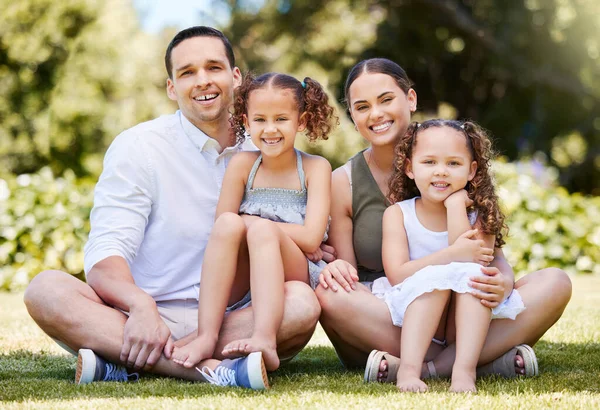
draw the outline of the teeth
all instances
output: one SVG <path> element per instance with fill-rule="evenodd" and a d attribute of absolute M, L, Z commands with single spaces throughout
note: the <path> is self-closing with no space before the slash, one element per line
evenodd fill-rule
<path fill-rule="evenodd" d="M 450 185 L 446 183 L 440 184 L 442 183 L 435 183 L 431 184 L 435 187 L 442 188 L 449 186 Z"/>
<path fill-rule="evenodd" d="M 389 121 L 382 124 L 376 125 L 371 128 L 376 132 L 389 128 L 393 122 Z"/>
<path fill-rule="evenodd" d="M 282 139 L 283 138 L 278 138 L 276 139 L 263 139 L 263 142 L 267 144 L 268 145 L 273 145 L 279 143 Z"/>
<path fill-rule="evenodd" d="M 203 95 L 193 98 L 198 101 L 203 101 L 212 99 L 217 97 L 217 94 L 209 94 L 207 95 Z"/>

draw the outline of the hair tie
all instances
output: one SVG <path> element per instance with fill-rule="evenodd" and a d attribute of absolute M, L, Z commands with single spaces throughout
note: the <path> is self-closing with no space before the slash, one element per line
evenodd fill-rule
<path fill-rule="evenodd" d="M 303 89 L 306 89 L 306 85 L 305 81 L 302 81 L 301 84 Z"/>
<path fill-rule="evenodd" d="M 463 131 L 465 129 L 465 125 L 463 122 L 460 126 L 460 127 Z"/>

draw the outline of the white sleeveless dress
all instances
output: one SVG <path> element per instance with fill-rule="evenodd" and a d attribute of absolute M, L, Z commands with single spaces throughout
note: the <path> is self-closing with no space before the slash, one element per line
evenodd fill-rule
<path fill-rule="evenodd" d="M 455 262 L 445 265 L 432 265 L 421 269 L 396 286 L 392 286 L 386 277 L 378 278 L 373 284 L 373 294 L 385 301 L 391 314 L 394 325 L 401 327 L 403 322 L 405 312 L 410 303 L 423 294 L 438 290 L 451 290 L 458 293 L 467 293 L 473 290 L 468 284 L 470 277 L 484 275 L 481 271 L 481 265 L 474 263 Z M 407 234 L 410 260 L 415 260 L 448 247 L 448 232 L 433 232 L 424 227 L 417 218 L 415 206 L 416 198 L 412 198 L 395 204 L 401 207 L 404 219 L 404 226 Z M 506 318 L 514 320 L 518 314 L 526 308 L 517 290 L 513 290 L 507 299 L 497 307 L 492 310 L 492 319 L 501 319 Z M 472 226 L 475 222 L 476 215 L 468 215 Z"/>

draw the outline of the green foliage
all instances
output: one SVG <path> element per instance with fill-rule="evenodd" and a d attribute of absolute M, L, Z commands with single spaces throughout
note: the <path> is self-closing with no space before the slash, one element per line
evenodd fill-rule
<path fill-rule="evenodd" d="M 73 172 L 65 172 L 62 177 L 55 178 L 49 168 L 43 168 L 40 172 L 33 174 L 23 174 L 19 176 L 0 179 L 0 289 L 20 289 L 26 286 L 31 278 L 44 269 L 58 269 L 82 277 L 83 261 L 83 247 L 89 231 L 89 215 L 93 202 L 93 180 L 77 180 Z"/>
<path fill-rule="evenodd" d="M 83 278 L 83 248 L 89 232 L 89 215 L 93 202 L 93 190 L 94 182 L 89 179 L 77 179 L 72 172 L 66 172 L 60 177 L 55 178 L 49 168 L 45 168 L 37 173 L 0 179 L 0 289 L 14 290 L 24 288 L 33 276 L 45 269 L 59 269 Z M 530 163 L 513 164 L 499 161 L 494 164 L 495 172 L 499 187 L 498 191 L 506 214 L 510 231 L 504 253 L 518 274 L 528 273 L 549 266 L 559 267 L 571 273 L 579 272 L 600 274 L 600 198 L 569 195 L 564 188 L 556 186 L 556 173 L 550 169 Z"/>
<path fill-rule="evenodd" d="M 130 4 L 121 0 L 98 1 L 94 0 L 17 0 L 0 2 L 0 171 L 17 173 L 32 172 L 45 165 L 50 165 L 56 174 L 70 168 L 80 175 L 99 173 L 101 156 L 112 139 L 124 129 L 172 109 L 164 91 L 166 75 L 161 60 L 164 48 L 157 38 L 142 33 L 139 29 L 135 12 Z"/>
<path fill-rule="evenodd" d="M 579 194 L 570 195 L 564 188 L 556 185 L 556 173 L 535 162 L 511 164 L 497 161 L 494 166 L 499 195 L 507 218 L 506 222 L 509 228 L 509 235 L 506 241 L 505 254 L 513 266 L 516 273 L 525 274 L 550 266 L 560 267 L 570 273 L 591 273 L 600 274 L 600 197 L 586 197 Z"/>
<path fill-rule="evenodd" d="M 545 153 L 561 171 L 561 184 L 572 191 L 600 194 L 600 75 L 600 4 L 597 0 L 497 1 L 449 0 L 378 1 L 332 0 L 319 2 L 308 0 L 289 1 L 265 0 L 257 11 L 248 1 L 220 0 L 231 9 L 232 16 L 226 31 L 232 40 L 242 63 L 256 71 L 285 71 L 305 75 L 318 72 L 338 98 L 342 98 L 343 82 L 351 66 L 364 58 L 387 57 L 403 66 L 416 85 L 419 110 L 429 116 L 438 112 L 441 104 L 452 104 L 458 118 L 471 118 L 490 130 L 498 139 L 498 146 L 511 160 L 540 151 Z M 571 150 L 560 141 L 573 134 L 579 135 L 581 140 L 577 155 L 563 155 L 562 151 Z"/>

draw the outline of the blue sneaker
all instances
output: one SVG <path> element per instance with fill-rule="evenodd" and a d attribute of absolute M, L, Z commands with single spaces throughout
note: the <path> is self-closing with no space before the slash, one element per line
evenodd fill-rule
<path fill-rule="evenodd" d="M 220 386 L 236 386 L 259 390 L 269 389 L 269 384 L 266 371 L 262 357 L 262 352 L 254 352 L 247 356 L 235 359 L 225 359 L 216 367 L 214 371 L 205 366 L 202 369 L 196 368 L 209 383 Z"/>
<path fill-rule="evenodd" d="M 80 349 L 78 352 L 77 366 L 75 380 L 76 384 L 85 384 L 97 381 L 137 381 L 139 377 L 138 373 L 128 374 L 127 370 L 124 366 L 116 365 L 107 361 L 96 355 L 91 349 Z"/>

